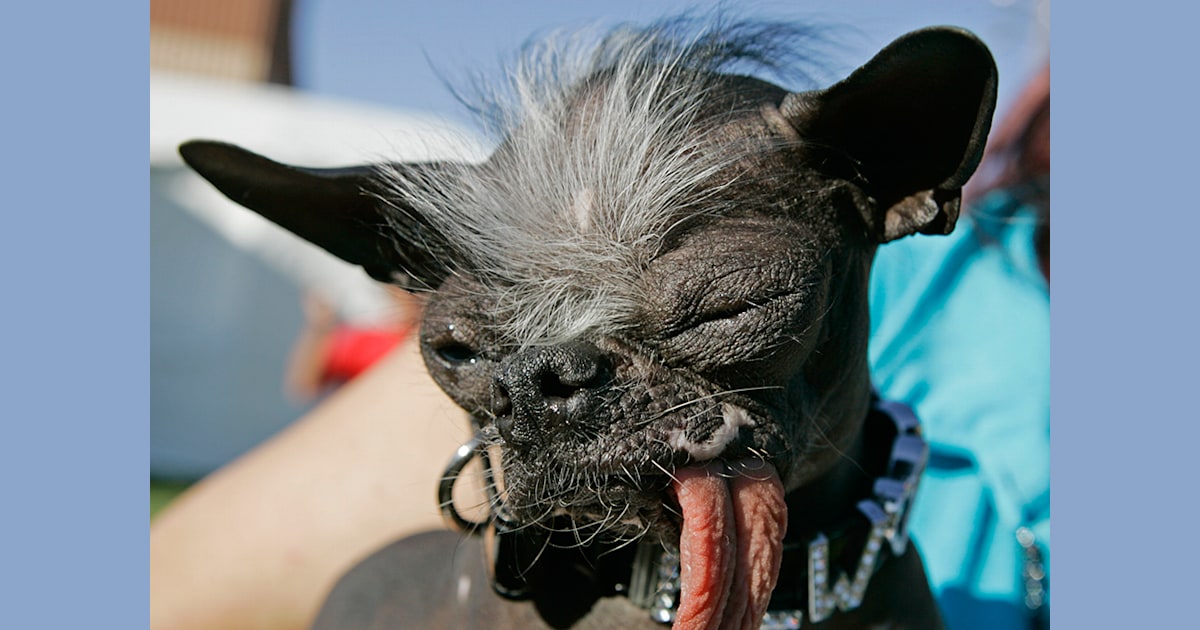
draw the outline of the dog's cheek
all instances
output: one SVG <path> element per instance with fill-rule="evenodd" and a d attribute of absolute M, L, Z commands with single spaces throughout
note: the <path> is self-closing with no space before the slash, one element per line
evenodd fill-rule
<path fill-rule="evenodd" d="M 492 412 L 504 405 L 503 396 L 498 396 L 495 381 L 497 363 L 501 355 L 499 343 L 478 297 L 478 292 L 467 279 L 455 279 L 446 282 L 441 289 L 430 298 L 420 330 L 420 347 L 427 370 L 436 383 L 458 404 L 471 413 Z"/>
<path fill-rule="evenodd" d="M 503 396 L 496 391 L 493 375 L 495 371 L 495 362 L 481 357 L 457 366 L 449 366 L 436 352 L 422 343 L 422 355 L 428 372 L 438 386 L 459 406 L 471 413 L 481 412 L 500 413 L 504 404 Z"/>

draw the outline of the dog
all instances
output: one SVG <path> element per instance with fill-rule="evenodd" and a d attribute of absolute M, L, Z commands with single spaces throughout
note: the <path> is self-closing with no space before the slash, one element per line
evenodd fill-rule
<path fill-rule="evenodd" d="M 587 49 L 577 42 L 530 47 L 508 75 L 510 82 L 482 111 L 502 140 L 484 163 L 373 164 L 335 170 L 286 166 L 224 142 L 191 141 L 180 148 L 186 162 L 227 196 L 382 280 L 429 294 L 419 341 L 431 377 L 472 416 L 477 435 L 453 460 L 438 496 L 450 518 L 483 540 L 474 545 L 455 532 L 426 533 L 402 540 L 375 553 L 340 579 L 318 616 L 315 628 L 650 628 L 941 627 L 918 552 L 907 540 L 904 517 L 927 452 L 910 410 L 875 399 L 867 366 L 868 275 L 878 245 L 912 234 L 949 234 L 959 215 L 961 190 L 981 159 L 996 100 L 996 66 L 985 44 L 963 29 L 937 26 L 903 35 L 845 78 L 824 89 L 791 92 L 752 73 L 791 59 L 788 44 L 805 30 L 779 24 L 736 22 L 695 29 L 680 20 L 614 30 Z M 482 462 L 490 502 L 486 518 L 471 522 L 454 507 L 453 484 L 467 462 Z"/>

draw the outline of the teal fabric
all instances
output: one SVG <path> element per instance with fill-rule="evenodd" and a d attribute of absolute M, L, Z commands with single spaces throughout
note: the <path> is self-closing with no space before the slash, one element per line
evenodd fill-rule
<path fill-rule="evenodd" d="M 872 332 L 870 354 L 873 380 L 882 397 L 909 403 L 920 417 L 931 446 L 931 460 L 916 499 L 910 522 L 912 537 L 919 549 L 951 630 L 1029 628 L 1031 615 L 1024 602 L 1023 553 L 1015 534 L 1020 526 L 1032 529 L 1049 570 L 1049 293 L 1033 248 L 1036 213 L 1003 193 L 993 193 L 969 211 L 950 237 L 914 236 L 881 246 L 872 274 L 871 291 Z"/>

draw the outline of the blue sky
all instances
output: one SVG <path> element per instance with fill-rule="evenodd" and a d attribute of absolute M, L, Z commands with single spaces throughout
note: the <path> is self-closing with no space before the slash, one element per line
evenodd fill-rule
<path fill-rule="evenodd" d="M 468 120 L 465 113 L 444 86 L 432 66 L 451 76 L 461 76 L 466 70 L 495 68 L 499 58 L 515 49 L 532 34 L 552 27 L 629 21 L 643 23 L 697 6 L 696 2 L 672 0 L 613 0 L 582 2 L 566 0 L 527 0 L 519 2 L 487 2 L 480 0 L 297 0 L 293 35 L 296 52 L 296 79 L 300 87 L 314 92 Z M 1049 0 L 789 0 L 724 3 L 739 15 L 814 21 L 838 25 L 839 40 L 831 74 L 836 79 L 866 60 L 881 47 L 906 31 L 934 24 L 950 24 L 969 28 L 990 45 L 997 59 L 1001 77 L 999 103 L 1002 109 L 1048 53 L 1048 27 L 1038 26 L 1038 5 Z"/>

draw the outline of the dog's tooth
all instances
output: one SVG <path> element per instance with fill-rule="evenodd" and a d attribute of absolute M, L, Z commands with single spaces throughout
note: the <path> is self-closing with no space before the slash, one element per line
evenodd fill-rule
<path fill-rule="evenodd" d="M 737 429 L 743 426 L 755 427 L 755 422 L 747 411 L 741 407 L 728 403 L 721 403 L 722 416 L 726 427 Z"/>
<path fill-rule="evenodd" d="M 754 422 L 749 413 L 740 407 L 727 403 L 721 403 L 722 423 L 713 430 L 703 442 L 689 439 L 684 428 L 676 428 L 668 431 L 668 442 L 675 450 L 688 452 L 694 460 L 705 461 L 719 456 L 731 442 L 736 439 L 742 426 L 754 426 Z"/>

